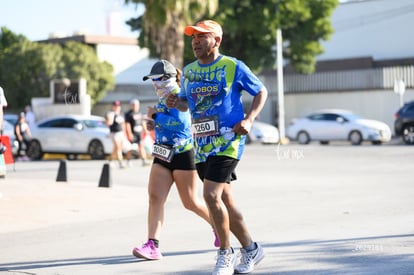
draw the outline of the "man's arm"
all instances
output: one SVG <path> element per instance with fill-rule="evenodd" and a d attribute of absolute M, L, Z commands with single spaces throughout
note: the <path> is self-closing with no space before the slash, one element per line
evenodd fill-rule
<path fill-rule="evenodd" d="M 233 132 L 237 133 L 238 134 L 245 135 L 249 133 L 251 128 L 251 126 L 255 119 L 261 111 L 263 108 L 268 96 L 268 92 L 266 88 L 264 86 L 256 96 L 254 96 L 250 110 L 243 120 L 242 120 L 233 127 Z"/>

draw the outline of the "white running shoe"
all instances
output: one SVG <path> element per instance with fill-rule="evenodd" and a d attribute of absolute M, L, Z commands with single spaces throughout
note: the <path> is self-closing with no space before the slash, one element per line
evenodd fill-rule
<path fill-rule="evenodd" d="M 240 262 L 235 268 L 235 273 L 240 274 L 245 274 L 249 273 L 254 270 L 255 265 L 257 264 L 264 258 L 265 254 L 263 249 L 260 244 L 256 243 L 257 247 L 256 249 L 249 252 L 242 248 L 240 249 L 241 253 L 241 257 Z"/>
<path fill-rule="evenodd" d="M 232 253 L 228 250 L 223 250 L 219 249 L 217 255 L 217 260 L 216 265 L 212 274 L 213 275 L 232 275 L 234 272 L 234 266 L 236 261 L 236 257 L 234 252 L 232 248 L 231 249 Z"/>

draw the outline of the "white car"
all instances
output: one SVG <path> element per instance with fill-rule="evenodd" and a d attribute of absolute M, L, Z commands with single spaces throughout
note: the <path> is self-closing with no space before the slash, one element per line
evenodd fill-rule
<path fill-rule="evenodd" d="M 301 144 L 307 144 L 312 141 L 318 141 L 322 144 L 327 144 L 331 141 L 349 141 L 353 145 L 359 145 L 364 141 L 369 141 L 375 144 L 379 144 L 391 141 L 391 128 L 386 124 L 376 120 L 366 119 L 356 115 L 351 112 L 346 110 L 330 109 L 326 110 L 320 110 L 300 119 L 293 119 L 286 131 L 287 137 L 292 140 L 296 140 Z"/>
<path fill-rule="evenodd" d="M 76 158 L 78 154 L 88 154 L 93 159 L 104 159 L 107 155 L 111 153 L 113 146 L 112 142 L 109 136 L 109 129 L 105 122 L 105 118 L 98 116 L 70 115 L 62 115 L 48 118 L 38 122 L 32 130 L 32 137 L 27 154 L 32 160 L 38 160 L 42 158 L 45 153 L 57 153 L 66 154 L 69 159 Z"/>
<path fill-rule="evenodd" d="M 15 156 L 17 154 L 18 146 L 18 142 L 16 139 L 14 131 L 14 125 L 13 125 L 7 120 L 3 120 L 3 135 L 8 136 L 10 141 L 10 145 L 12 150 L 12 154 Z"/>
<path fill-rule="evenodd" d="M 246 142 L 247 144 L 252 143 L 274 144 L 279 142 L 279 133 L 278 129 L 274 126 L 270 124 L 258 121 L 255 120 L 252 125 L 251 129 L 248 135 L 247 134 Z"/>

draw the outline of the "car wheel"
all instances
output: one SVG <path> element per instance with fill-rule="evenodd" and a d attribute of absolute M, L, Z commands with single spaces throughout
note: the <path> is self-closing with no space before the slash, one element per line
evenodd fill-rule
<path fill-rule="evenodd" d="M 299 144 L 309 144 L 310 140 L 309 134 L 307 132 L 303 131 L 302 131 L 300 132 L 299 132 L 297 136 L 297 141 L 298 139 Z"/>
<path fill-rule="evenodd" d="M 32 140 L 29 145 L 27 152 L 27 156 L 31 159 L 34 160 L 38 160 L 42 159 L 44 153 L 42 151 L 41 145 L 39 141 L 35 140 Z"/>
<path fill-rule="evenodd" d="M 89 145 L 88 148 L 88 153 L 92 159 L 96 160 L 103 159 L 105 158 L 105 154 L 103 144 L 98 140 L 92 140 Z"/>
<path fill-rule="evenodd" d="M 403 128 L 403 132 L 402 137 L 405 144 L 410 145 L 414 145 L 414 125 L 408 125 Z"/>
<path fill-rule="evenodd" d="M 358 131 L 352 131 L 349 135 L 349 141 L 350 141 L 352 145 L 360 145 L 362 142 L 362 136 L 360 132 Z"/>

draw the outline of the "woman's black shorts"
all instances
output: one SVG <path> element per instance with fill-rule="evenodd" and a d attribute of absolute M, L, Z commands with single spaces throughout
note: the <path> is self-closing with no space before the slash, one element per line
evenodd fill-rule
<path fill-rule="evenodd" d="M 166 168 L 172 171 L 175 170 L 195 170 L 196 168 L 194 160 L 194 149 L 191 149 L 191 150 L 183 152 L 184 153 L 175 154 L 172 159 L 171 162 L 167 162 L 158 158 L 155 157 L 153 161 L 154 164 L 157 163 Z"/>

